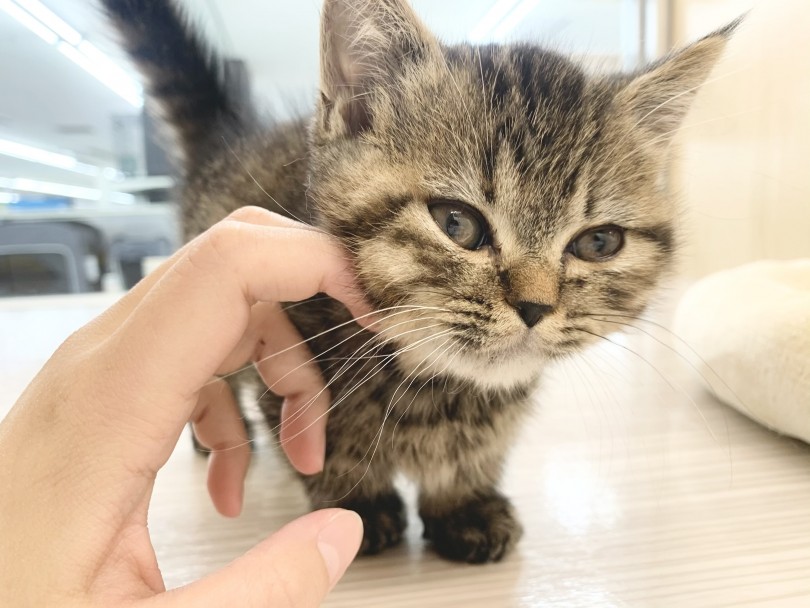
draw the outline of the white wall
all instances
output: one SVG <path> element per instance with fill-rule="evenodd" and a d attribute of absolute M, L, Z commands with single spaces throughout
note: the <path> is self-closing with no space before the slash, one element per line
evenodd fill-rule
<path fill-rule="evenodd" d="M 802 0 L 675 0 L 673 32 L 678 44 L 692 40 L 731 20 L 751 6 L 755 7 L 731 42 L 726 53 L 700 94 L 675 147 L 679 158 L 673 165 L 672 188 L 684 203 L 684 221 L 688 242 L 682 266 L 685 276 L 694 277 L 757 259 L 810 257 L 810 35 L 810 2 Z"/>

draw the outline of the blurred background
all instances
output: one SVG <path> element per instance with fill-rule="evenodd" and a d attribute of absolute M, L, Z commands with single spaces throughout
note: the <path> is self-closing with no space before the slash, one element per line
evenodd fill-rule
<path fill-rule="evenodd" d="M 681 261 L 681 279 L 690 280 L 719 269 L 761 258 L 790 258 L 810 255 L 810 170 L 810 40 L 810 3 L 798 0 L 412 0 L 415 9 L 444 41 L 542 41 L 575 55 L 592 70 L 632 69 L 755 8 L 702 92 L 676 144 L 667 184 L 682 206 L 688 242 Z M 172 171 L 144 108 L 143 88 L 94 2 L 86 0 L 0 0 L 0 296 L 118 292 L 132 286 L 148 269 L 180 245 L 178 217 L 172 202 Z M 228 59 L 234 85 L 249 89 L 267 115 L 282 117 L 308 109 L 317 89 L 319 0 L 182 0 L 190 15 Z"/>

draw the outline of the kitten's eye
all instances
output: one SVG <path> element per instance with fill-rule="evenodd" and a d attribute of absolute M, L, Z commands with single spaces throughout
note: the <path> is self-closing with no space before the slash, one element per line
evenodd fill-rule
<path fill-rule="evenodd" d="M 617 226 L 600 226 L 586 231 L 575 238 L 570 244 L 568 250 L 576 257 L 587 262 L 599 262 L 610 258 L 618 253 L 624 245 L 624 230 Z"/>
<path fill-rule="evenodd" d="M 453 201 L 437 201 L 430 203 L 428 208 L 435 221 L 448 237 L 461 247 L 470 250 L 477 250 L 489 243 L 489 236 L 486 222 L 476 210 L 464 203 Z"/>

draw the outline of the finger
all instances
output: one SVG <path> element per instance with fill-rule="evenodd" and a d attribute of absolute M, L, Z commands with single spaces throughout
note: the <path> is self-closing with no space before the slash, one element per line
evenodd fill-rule
<path fill-rule="evenodd" d="M 330 394 L 328 390 L 323 390 L 310 397 L 308 393 L 287 397 L 283 403 L 279 439 L 282 448 L 293 465 L 301 474 L 312 475 L 323 470 L 325 459 L 327 415 L 330 404 Z"/>
<path fill-rule="evenodd" d="M 285 399 L 281 420 L 280 438 L 282 447 L 295 468 L 305 474 L 313 474 L 322 470 L 325 452 L 326 413 L 329 406 L 329 393 L 325 390 L 323 378 L 310 350 L 303 341 L 300 334 L 280 307 L 276 306 L 265 314 L 265 325 L 260 344 L 256 366 L 269 390 Z"/>
<path fill-rule="evenodd" d="M 366 310 L 344 255 L 332 240 L 310 231 L 284 228 L 272 228 L 236 223 L 221 223 L 181 259 L 135 310 L 118 333 L 136 349 L 149 341 L 149 363 L 139 368 L 145 372 L 152 371 L 175 388 L 175 376 L 182 372 L 192 372 L 183 384 L 192 389 L 210 376 L 227 354 L 222 352 L 225 345 L 232 350 L 246 329 L 251 305 L 258 301 L 271 302 L 303 300 L 323 291 L 342 301 L 351 308 Z M 206 363 L 207 370 L 193 370 L 183 363 L 196 360 Z M 162 336 L 157 345 L 152 343 L 155 335 Z"/>
<path fill-rule="evenodd" d="M 219 224 L 188 250 L 144 298 L 106 343 L 105 374 L 116 379 L 120 399 L 109 403 L 110 417 L 123 416 L 129 429 L 152 439 L 139 444 L 139 450 L 160 467 L 168 456 L 172 439 L 188 418 L 196 402 L 196 394 L 239 342 L 249 322 L 252 304 L 258 301 L 298 301 L 323 291 L 343 302 L 354 312 L 367 310 L 343 251 L 333 240 L 309 230 L 258 226 L 235 222 L 225 222 Z"/>
<path fill-rule="evenodd" d="M 93 322 L 98 330 L 110 333 L 125 319 L 145 296 L 187 252 L 202 235 L 200 235 L 177 251 L 154 270 L 140 281 L 120 300 Z M 315 228 L 261 208 L 253 206 L 246 206 L 235 211 L 222 221 L 229 222 L 238 222 L 255 225 L 315 231 Z"/>
<path fill-rule="evenodd" d="M 358 515 L 349 511 L 330 509 L 309 514 L 291 523 L 222 570 L 190 585 L 152 598 L 146 604 L 161 608 L 193 606 L 205 608 L 237 605 L 242 606 L 272 606 L 276 608 L 313 608 L 320 605 L 328 593 L 342 576 L 356 554 L 362 539 L 362 524 Z"/>
<path fill-rule="evenodd" d="M 206 385 L 200 392 L 198 406 L 192 417 L 192 424 L 197 440 L 211 451 L 208 463 L 208 491 L 214 505 L 218 512 L 227 517 L 236 517 L 241 513 L 244 491 L 244 482 L 251 456 L 249 440 L 240 411 L 232 391 L 226 382 L 221 381 Z"/>

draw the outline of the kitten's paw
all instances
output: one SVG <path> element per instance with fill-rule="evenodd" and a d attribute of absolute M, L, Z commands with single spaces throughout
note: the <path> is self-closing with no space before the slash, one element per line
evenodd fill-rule
<path fill-rule="evenodd" d="M 424 508 L 420 512 L 424 525 L 424 537 L 431 541 L 437 553 L 448 559 L 473 563 L 498 562 L 514 547 L 522 534 L 522 527 L 515 516 L 512 506 L 506 498 L 498 494 L 489 494 L 483 497 L 477 497 L 445 514 L 438 517 Z"/>
<path fill-rule="evenodd" d="M 385 549 L 396 545 L 401 542 L 406 523 L 403 503 L 398 494 L 393 493 L 366 500 L 356 500 L 340 506 L 358 513 L 362 519 L 364 528 L 364 537 L 359 553 L 366 555 L 371 555 L 379 553 Z"/>

